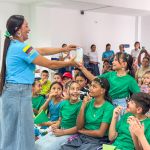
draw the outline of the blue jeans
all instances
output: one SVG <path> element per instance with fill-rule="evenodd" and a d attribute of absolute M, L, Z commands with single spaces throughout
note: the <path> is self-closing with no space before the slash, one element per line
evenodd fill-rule
<path fill-rule="evenodd" d="M 4 87 L 4 90 L 1 99 L 2 99 L 1 108 L 1 130 L 0 134 L 1 132 L 0 138 L 1 136 L 0 142 L 1 150 L 34 150 L 34 135 L 33 120 L 32 101 L 31 103 L 32 97 L 32 92 L 31 90 L 32 86 L 30 85 L 18 84 L 14 84 L 6 83 Z"/>

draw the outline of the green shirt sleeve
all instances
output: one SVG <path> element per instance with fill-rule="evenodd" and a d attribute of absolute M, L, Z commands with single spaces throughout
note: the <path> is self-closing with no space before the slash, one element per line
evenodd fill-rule
<path fill-rule="evenodd" d="M 105 109 L 104 114 L 102 120 L 103 123 L 107 123 L 110 124 L 112 119 L 113 112 L 114 108 L 113 105 L 112 105 L 107 102 L 108 103 Z"/>
<path fill-rule="evenodd" d="M 101 75 L 97 76 L 98 78 L 103 77 L 107 79 L 109 78 L 112 72 L 108 72 L 106 73 L 105 73 Z"/>
<path fill-rule="evenodd" d="M 129 85 L 129 89 L 132 94 L 135 93 L 141 92 L 140 91 L 140 89 L 138 85 L 136 80 L 135 79 L 131 77 L 132 80 L 131 81 Z"/>

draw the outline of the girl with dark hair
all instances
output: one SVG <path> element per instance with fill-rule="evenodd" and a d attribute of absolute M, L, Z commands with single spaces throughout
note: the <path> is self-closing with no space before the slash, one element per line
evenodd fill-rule
<path fill-rule="evenodd" d="M 34 150 L 34 140 L 33 125 L 33 121 L 32 114 L 33 114 L 31 101 L 32 97 L 32 83 L 34 82 L 34 78 L 35 64 L 45 67 L 53 69 L 55 68 L 59 68 L 67 66 L 76 65 L 74 59 L 69 60 L 68 62 L 58 61 L 50 61 L 41 55 L 48 55 L 58 53 L 63 51 L 67 51 L 74 50 L 77 46 L 71 45 L 65 48 L 39 48 L 35 49 L 29 45 L 24 43 L 28 39 L 28 35 L 30 31 L 28 24 L 23 15 L 12 15 L 8 20 L 6 26 L 7 30 L 5 36 L 6 36 L 4 46 L 2 65 L 0 85 L 0 95 L 2 92 L 2 111 L 1 128 L 2 136 L 0 140 L 0 149 L 5 150 Z"/>
<path fill-rule="evenodd" d="M 137 135 L 137 136 L 129 129 L 132 129 L 132 120 L 135 118 L 139 120 L 141 125 L 142 123 L 144 126 L 144 133 L 147 140 L 150 144 L 150 118 L 147 117 L 146 114 L 149 111 L 150 107 L 150 95 L 140 92 L 139 93 L 133 94 L 130 99 L 128 99 L 127 107 L 126 112 L 127 110 L 127 113 L 123 115 L 121 119 L 118 122 L 118 118 L 122 110 L 122 109 L 121 105 L 114 109 L 113 117 L 111 123 L 109 130 L 109 138 L 112 142 L 113 140 L 113 145 L 117 147 L 117 149 L 126 150 L 136 150 L 134 149 L 140 150 L 144 148 L 141 148 L 141 141 L 138 141 L 138 136 L 140 137 L 141 135 Z"/>
<path fill-rule="evenodd" d="M 51 125 L 56 123 L 56 122 L 59 118 L 59 112 L 61 108 L 62 102 L 63 102 L 62 99 L 63 85 L 59 82 L 53 82 L 50 87 L 50 91 L 48 95 L 48 97 L 43 105 L 40 107 L 39 112 L 39 114 L 42 110 L 44 111 L 48 110 L 48 111 L 50 115 L 50 121 L 42 123 L 41 126 L 51 126 Z"/>
<path fill-rule="evenodd" d="M 131 56 L 131 55 L 124 53 L 120 53 L 120 52 L 116 54 L 113 63 L 113 68 L 112 68 L 114 71 L 103 74 L 97 77 L 102 77 L 107 78 L 110 84 L 110 88 L 109 93 L 112 99 L 112 102 L 115 106 L 120 105 L 124 107 L 126 107 L 126 99 L 133 93 L 135 93 L 140 92 L 140 88 L 139 88 L 137 83 L 135 79 L 131 76 L 133 74 L 132 65 L 133 60 Z M 93 80 L 95 77 L 83 66 L 80 67 L 81 70 L 86 76 L 89 80 Z"/>
<path fill-rule="evenodd" d="M 88 84 L 88 80 L 84 74 L 80 71 L 75 77 L 75 81 L 80 84 L 81 89 L 80 90 L 80 99 L 83 100 L 85 95 L 86 97 L 89 92 L 89 89 L 87 85 Z"/>
<path fill-rule="evenodd" d="M 90 96 L 85 97 L 82 103 L 82 104 L 77 120 L 77 126 L 79 134 L 70 138 L 69 138 L 67 143 L 61 146 L 61 150 L 82 150 L 82 149 L 86 150 L 90 150 L 90 149 L 94 150 L 98 149 L 100 150 L 103 148 L 101 147 L 103 143 L 107 143 L 109 142 L 108 137 L 108 131 L 109 125 L 111 121 L 113 110 L 113 105 L 110 103 L 111 101 L 108 94 L 109 88 L 109 82 L 104 78 L 96 78 L 92 81 L 89 94 Z"/>
<path fill-rule="evenodd" d="M 81 106 L 81 102 L 79 98 L 80 94 L 80 86 L 77 82 L 73 81 L 71 81 L 69 85 L 68 93 L 69 95 L 69 99 L 63 101 L 62 106 L 60 110 L 60 115 L 59 119 L 56 124 L 54 124 L 50 127 L 52 127 L 52 132 L 49 133 L 43 137 L 36 141 L 36 150 L 59 150 L 62 143 L 63 144 L 73 133 L 74 135 L 77 131 L 76 122 L 77 116 L 79 112 Z"/>

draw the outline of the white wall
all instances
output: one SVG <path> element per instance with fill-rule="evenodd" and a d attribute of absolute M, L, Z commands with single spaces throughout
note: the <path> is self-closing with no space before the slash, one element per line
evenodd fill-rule
<path fill-rule="evenodd" d="M 150 51 L 150 16 L 143 16 L 141 19 L 141 41 L 143 46 L 146 46 L 144 47 Z"/>
<path fill-rule="evenodd" d="M 25 15 L 27 19 L 29 19 L 28 6 L 26 5 L 22 5 L 13 3 L 1 2 L 0 5 L 0 59 L 2 54 L 2 53 L 4 38 L 4 34 L 6 30 L 6 22 L 8 18 L 12 15 L 16 14 Z M 1 59 L 0 60 L 0 68 L 1 66 Z"/>
<path fill-rule="evenodd" d="M 135 17 L 131 16 L 115 15 L 92 12 L 87 12 L 82 16 L 78 10 L 65 9 L 59 8 L 37 7 L 33 5 L 27 6 L 17 4 L 13 4 L 2 3 L 0 6 L 0 29 L 4 35 L 6 21 L 10 15 L 19 13 L 20 14 L 24 14 L 29 22 L 31 30 L 30 40 L 31 44 L 35 47 L 50 46 L 57 47 L 62 45 L 62 43 L 74 43 L 84 48 L 86 52 L 89 51 L 89 47 L 93 43 L 97 45 L 97 49 L 99 53 L 99 59 L 101 59 L 102 52 L 104 51 L 106 43 L 111 43 L 113 49 L 116 51 L 118 50 L 118 45 L 122 43 L 126 44 L 126 43 L 131 45 L 131 47 L 128 51 L 130 52 L 130 49 L 132 49 L 136 34 L 135 35 L 136 29 L 135 24 L 136 20 Z M 3 8 L 8 8 L 6 9 Z"/>
<path fill-rule="evenodd" d="M 81 15 L 79 11 L 75 10 L 55 8 L 37 7 L 33 9 L 34 11 L 34 22 L 31 23 L 31 27 L 33 23 L 34 25 L 32 37 L 32 44 L 38 46 L 48 45 L 53 46 L 61 46 L 62 43 L 75 43 L 82 46 L 83 47 L 88 51 L 91 44 L 94 43 L 96 44 L 100 55 L 105 48 L 105 44 L 109 42 L 112 44 L 112 48 L 116 50 L 118 50 L 118 45 L 122 43 L 129 44 L 132 46 L 135 40 L 135 17 L 128 16 L 114 15 L 90 12 L 86 12 L 86 14 L 85 15 Z"/>
<path fill-rule="evenodd" d="M 94 43 L 97 45 L 97 49 L 101 55 L 104 50 L 105 50 L 105 46 L 107 43 L 111 43 L 112 47 L 113 50 L 118 51 L 118 45 L 121 44 L 130 44 L 132 48 L 135 38 L 135 17 L 127 16 L 115 15 L 98 13 L 94 13 L 90 12 L 92 13 L 88 13 L 83 16 L 82 15 L 83 32 L 84 30 L 83 37 L 83 44 L 86 48 L 87 50 L 90 46 L 90 44 Z M 128 51 L 130 52 L 130 48 Z"/>

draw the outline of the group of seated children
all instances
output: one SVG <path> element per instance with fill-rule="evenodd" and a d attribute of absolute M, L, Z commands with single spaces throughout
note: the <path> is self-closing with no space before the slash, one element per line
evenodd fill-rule
<path fill-rule="evenodd" d="M 40 136 L 38 140 L 35 143 L 36 150 L 102 150 L 105 144 L 113 149 L 124 150 L 150 150 L 150 119 L 147 114 L 150 109 L 150 97 L 149 93 L 140 92 L 140 89 L 135 79 L 132 77 L 131 66 L 132 61 L 130 55 L 122 53 L 117 53 L 112 64 L 113 71 L 105 73 L 97 77 L 93 76 L 85 67 L 81 65 L 80 69 L 73 78 L 72 73 L 66 72 L 61 76 L 58 72 L 54 76 L 54 81 L 50 86 L 48 93 L 41 96 L 41 81 L 35 81 L 33 85 L 33 95 L 32 102 L 35 119 L 43 110 L 50 120 L 43 122 L 35 126 L 46 127 L 48 132 L 45 136 Z M 150 74 L 146 72 L 143 84 L 150 85 Z M 127 74 L 128 71 L 131 75 Z M 132 92 L 133 94 L 129 96 Z"/>

